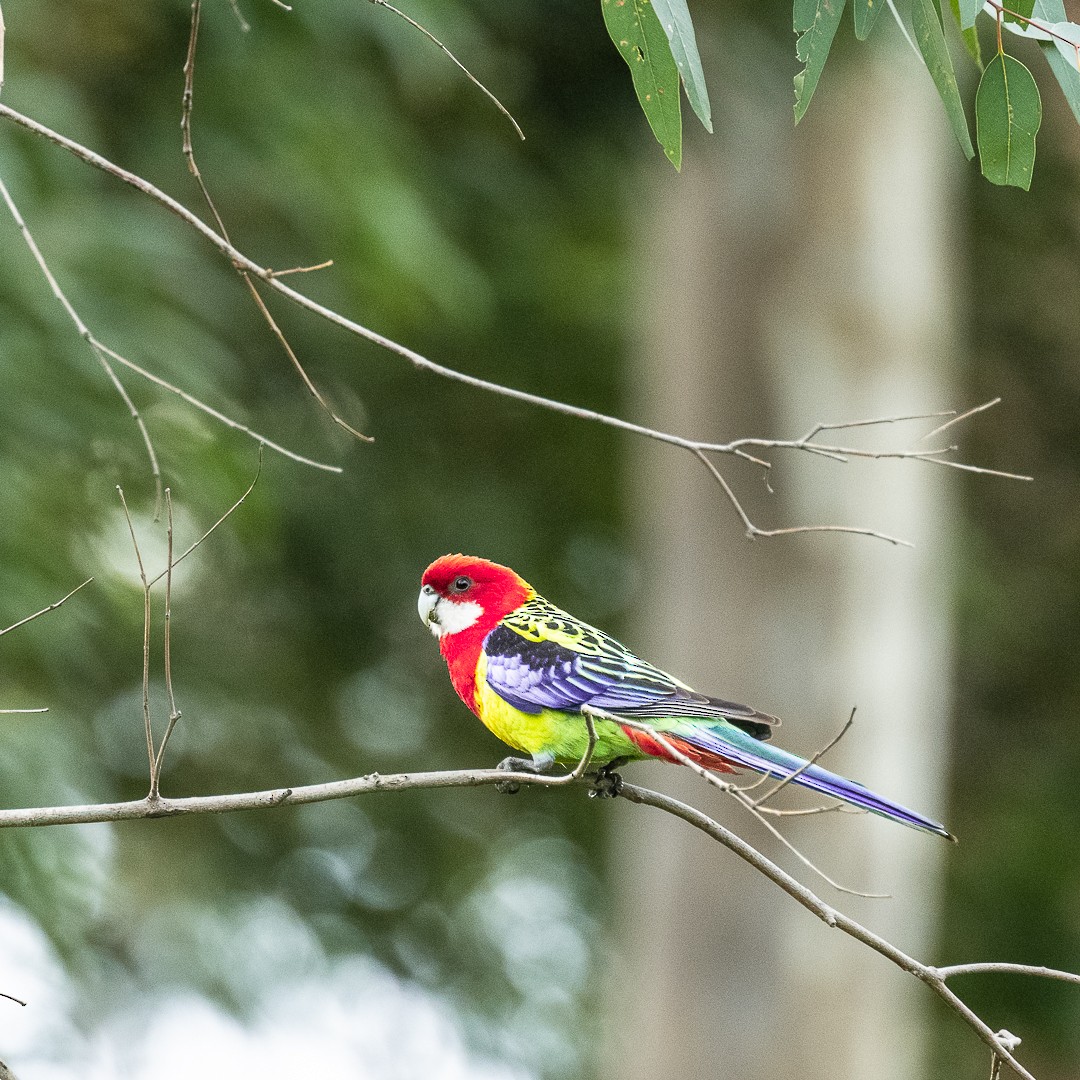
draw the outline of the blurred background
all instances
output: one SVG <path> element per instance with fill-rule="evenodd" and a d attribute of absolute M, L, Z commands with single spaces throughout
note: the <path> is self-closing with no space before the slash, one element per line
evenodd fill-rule
<path fill-rule="evenodd" d="M 438 380 L 272 297 L 269 303 L 316 383 L 373 445 L 353 442 L 313 404 L 231 268 L 192 232 L 142 196 L 9 125 L 0 130 L 0 172 L 79 314 L 105 343 L 271 439 L 346 470 L 331 476 L 269 454 L 248 502 L 174 575 L 172 666 L 181 719 L 164 770 L 166 795 L 237 791 L 383 772 L 492 765 L 505 751 L 458 702 L 413 603 L 422 567 L 447 550 L 483 554 L 514 566 L 546 595 L 705 689 L 784 715 L 783 745 L 812 754 L 858 705 L 856 726 L 829 760 L 908 804 L 942 816 L 963 841 L 955 848 L 863 816 L 796 819 L 787 831 L 830 875 L 893 900 L 841 897 L 695 779 L 665 766 L 634 766 L 634 775 L 714 812 L 836 904 L 928 962 L 1002 960 L 1080 968 L 1080 858 L 1074 720 L 1080 700 L 1080 398 L 1076 125 L 1035 57 L 1046 116 L 1031 195 L 986 185 L 955 146 L 926 75 L 892 26 L 856 49 L 845 25 L 806 122 L 792 130 L 790 4 L 694 4 L 718 133 L 708 138 L 687 114 L 683 173 L 675 174 L 651 137 L 595 3 L 431 0 L 408 7 L 505 101 L 527 132 L 526 143 L 436 49 L 388 11 L 356 0 L 273 4 L 240 0 L 247 33 L 226 1 L 205 3 L 193 120 L 198 160 L 238 247 L 273 268 L 335 262 L 292 283 L 317 299 L 453 368 L 698 437 L 797 436 L 818 422 L 1005 403 L 954 432 L 965 461 L 1036 476 L 1028 485 L 902 462 L 841 464 L 775 455 L 771 495 L 749 462 L 724 465 L 757 525 L 868 525 L 916 542 L 913 551 L 861 537 L 815 534 L 749 542 L 716 485 L 687 454 Z M 722 849 L 644 809 L 540 790 L 509 799 L 487 790 L 404 793 L 273 812 L 0 834 L 0 989 L 29 1003 L 0 1002 L 0 1055 L 23 1080 L 255 1077 L 273 1072 L 322 1077 L 985 1077 L 986 1048 L 926 990 L 824 927 Z M 141 797 L 147 782 L 140 709 L 141 588 L 114 485 L 123 485 L 150 566 L 166 557 L 145 450 L 129 415 L 48 289 L 12 222 L 0 219 L 0 628 L 96 578 L 63 608 L 0 640 L 0 709 L 48 705 L 47 715 L 0 717 L 0 803 L 15 806 Z M 6 102 L 145 176 L 203 214 L 180 152 L 180 99 L 190 6 L 181 0 L 134 6 L 95 0 L 7 0 Z M 147 422 L 175 500 L 178 547 L 206 530 L 256 475 L 257 445 L 135 376 L 121 375 Z M 1023 1036 L 1022 1057 L 1042 1080 L 1079 1074 L 1080 993 L 1067 985 L 988 975 L 955 986 L 988 1023 Z M 934 423 L 860 433 L 861 445 L 907 449 Z M 154 717 L 164 727 L 159 602 L 154 625 Z"/>

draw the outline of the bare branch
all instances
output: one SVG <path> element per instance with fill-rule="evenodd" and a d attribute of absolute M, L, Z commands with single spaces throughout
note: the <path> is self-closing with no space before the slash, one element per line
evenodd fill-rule
<path fill-rule="evenodd" d="M 1000 1057 L 1024 1080 L 1035 1080 L 1034 1076 L 1017 1061 L 1003 1037 L 995 1032 L 954 993 L 947 987 L 937 970 L 918 961 L 869 929 L 825 903 L 811 891 L 746 842 L 698 810 L 668 796 L 624 782 L 619 795 L 632 802 L 655 807 L 682 819 L 722 844 L 771 880 L 790 896 L 830 927 L 837 929 L 863 943 L 932 988 L 978 1035 Z"/>
<path fill-rule="evenodd" d="M 854 721 L 856 709 L 853 707 L 848 719 L 841 729 L 822 749 L 817 752 L 793 773 L 782 779 L 772 788 L 763 795 L 754 801 L 754 806 L 760 808 L 786 786 L 826 755 L 832 748 L 836 746 L 852 726 Z M 825 807 L 821 809 L 830 809 L 830 807 Z"/>
<path fill-rule="evenodd" d="M 171 489 L 167 487 L 165 491 L 167 518 L 167 549 L 166 590 L 164 620 L 164 667 L 166 690 L 170 708 L 166 730 L 154 758 L 152 765 L 149 798 L 154 799 L 159 797 L 160 777 L 167 745 L 181 714 L 176 704 L 172 680 L 171 653 L 171 596 L 173 561 L 173 517 Z"/>
<path fill-rule="evenodd" d="M 823 445 L 806 438 L 791 440 L 756 438 L 741 438 L 723 444 L 688 438 L 466 374 L 436 362 L 304 295 L 242 253 L 193 213 L 145 179 L 113 163 L 93 151 L 0 102 L 0 116 L 64 148 L 79 159 L 111 175 L 153 199 L 198 232 L 238 268 L 266 282 L 275 291 L 323 319 L 408 361 L 415 368 L 477 389 L 585 421 L 597 423 L 683 449 L 707 464 L 707 453 L 735 455 L 748 449 L 789 449 L 825 457 L 912 460 L 988 475 L 1027 480 L 1032 478 L 969 465 L 941 457 L 943 450 L 871 451 L 856 447 Z M 788 529 L 762 530 L 750 522 L 746 532 L 752 537 L 771 537 L 800 532 L 853 532 L 896 544 L 904 542 L 871 529 L 835 526 L 796 527 Z M 886 417 L 880 423 L 894 423 L 903 418 Z M 867 426 L 875 421 L 858 421 L 856 426 Z M 748 520 L 743 512 L 744 528 Z"/>
<path fill-rule="evenodd" d="M 383 7 L 397 15 L 420 32 L 436 45 L 497 108 L 510 122 L 520 139 L 524 142 L 525 136 L 521 128 L 511 113 L 488 88 L 473 75 L 469 70 L 448 48 L 444 43 L 422 25 L 394 6 L 386 0 L 370 0 L 373 4 Z"/>
<path fill-rule="evenodd" d="M 4 184 L 0 179 L 0 194 L 4 199 L 34 258 L 54 293 L 60 301 L 79 333 L 87 342 L 112 379 L 137 421 L 155 468 L 157 463 L 145 426 L 109 364 L 109 359 L 126 367 L 147 380 L 165 389 L 229 427 L 247 435 L 286 457 L 299 463 L 325 471 L 339 473 L 343 471 L 339 466 L 328 465 L 302 456 L 278 444 L 229 417 L 121 355 L 101 342 L 87 327 L 62 291 Z M 160 469 L 154 474 L 160 500 Z"/>
<path fill-rule="evenodd" d="M 322 270 L 332 267 L 334 264 L 332 259 L 317 264 L 309 266 L 296 267 L 282 270 L 272 270 L 268 271 L 270 277 L 277 278 L 295 274 L 304 274 Z"/>
<path fill-rule="evenodd" d="M 761 537 L 765 538 L 788 534 L 808 532 L 840 532 L 871 536 L 898 546 L 914 547 L 910 542 L 875 530 L 859 527 L 837 525 L 799 526 L 769 530 L 760 529 L 750 519 L 728 482 L 702 449 L 696 448 L 692 452 L 705 466 L 721 487 L 724 493 L 742 521 L 748 538 Z"/>
<path fill-rule="evenodd" d="M 4 50 L 5 28 L 2 6 L 0 9 L 0 90 L 2 90 L 4 79 Z"/>
<path fill-rule="evenodd" d="M 261 475 L 263 460 L 263 456 L 260 448 L 257 471 L 254 477 L 245 491 L 224 514 L 180 555 L 174 560 L 170 560 L 172 568 L 176 566 L 191 554 L 222 524 L 243 504 L 253 491 Z M 169 567 L 148 582 L 151 587 L 168 573 Z"/>
<path fill-rule="evenodd" d="M 19 1005 L 25 1007 L 27 1003 L 21 999 L 7 993 L 0 991 L 0 997 L 10 1001 Z M 0 1062 L 0 1066 L 2 1066 L 3 1062 Z"/>
<path fill-rule="evenodd" d="M 149 700 L 149 662 L 150 648 L 151 602 L 150 588 L 131 516 L 122 488 L 118 484 L 116 488 L 120 498 L 134 549 L 143 591 L 144 607 L 142 689 L 143 716 L 150 774 L 152 786 L 155 766 L 155 751 Z"/>
<path fill-rule="evenodd" d="M 489 786 L 505 782 L 510 777 L 521 784 L 539 787 L 559 787 L 573 781 L 570 776 L 553 777 L 531 773 L 510 773 L 496 769 L 483 769 L 385 775 L 374 774 L 330 783 L 244 793 L 99 804 L 0 810 L 0 828 L 24 827 L 161 818 L 204 813 L 220 813 L 309 804 L 379 792 Z M 859 941 L 932 988 L 1016 1074 L 1026 1080 L 1036 1080 L 1012 1055 L 1010 1035 L 993 1030 L 946 985 L 945 979 L 959 974 L 1005 971 L 1056 978 L 1069 977 L 1070 973 L 1022 965 L 974 964 L 939 969 L 922 963 L 828 904 L 752 846 L 697 809 L 668 796 L 624 781 L 618 793 L 632 803 L 654 807 L 686 821 L 743 859 L 827 925 Z M 1080 982 L 1080 976 L 1073 975 L 1066 980 Z"/>
<path fill-rule="evenodd" d="M 182 100 L 182 152 L 204 200 L 213 217 L 222 238 L 231 245 L 229 234 L 205 183 L 194 156 L 191 128 L 195 66 L 198 34 L 201 18 L 201 0 L 193 0 L 188 48 L 183 70 L 185 79 Z M 240 274 L 262 316 L 284 350 L 310 394 L 335 423 L 360 441 L 373 442 L 372 437 L 362 434 L 341 417 L 331 406 L 309 376 L 279 325 L 270 312 L 247 270 L 234 260 L 233 266 Z M 267 271 L 267 279 L 273 283 L 275 275 Z M 292 10 L 281 4 L 287 10 Z"/>
<path fill-rule="evenodd" d="M 341 474 L 344 470 L 339 466 L 331 465 L 308 458 L 286 448 L 222 413 L 158 376 L 150 372 L 101 343 L 98 339 L 91 337 L 90 341 L 115 361 L 129 368 L 147 380 L 176 395 L 186 402 L 234 430 L 247 435 L 259 443 L 293 461 L 319 470 L 337 474 Z"/>
<path fill-rule="evenodd" d="M 921 437 L 921 441 L 926 441 L 938 435 L 945 430 L 955 424 L 967 419 L 972 416 L 987 410 L 999 404 L 1003 400 L 999 397 L 974 407 L 948 420 Z"/>
<path fill-rule="evenodd" d="M 93 576 L 72 590 L 59 600 L 38 611 L 33 614 L 22 619 L 0 631 L 0 637 L 54 610 L 59 607 L 78 592 L 93 581 Z"/>
<path fill-rule="evenodd" d="M 154 481 L 156 496 L 156 506 L 160 506 L 161 492 L 161 472 L 154 446 L 143 418 L 113 369 L 107 357 L 94 341 L 88 329 L 61 289 L 45 260 L 2 179 L 0 179 L 0 194 L 38 265 L 54 293 L 75 325 L 79 333 L 88 343 L 135 422 L 142 436 L 149 460 Z"/>
<path fill-rule="evenodd" d="M 830 886 L 839 892 L 871 899 L 888 899 L 889 895 L 854 889 L 840 884 L 822 870 L 793 844 L 770 822 L 763 815 L 753 800 L 740 787 L 725 780 L 680 750 L 661 732 L 651 725 L 588 706 L 591 715 L 602 717 L 621 726 L 644 732 L 661 744 L 674 760 L 690 769 L 713 786 L 734 798 L 801 862 Z"/>
<path fill-rule="evenodd" d="M 1057 969 L 1040 966 L 1009 963 L 985 962 L 939 967 L 934 969 L 939 978 L 945 979 L 972 974 L 986 974 L 990 973 L 1017 974 L 1060 980 L 1080 985 L 1080 975 Z"/>

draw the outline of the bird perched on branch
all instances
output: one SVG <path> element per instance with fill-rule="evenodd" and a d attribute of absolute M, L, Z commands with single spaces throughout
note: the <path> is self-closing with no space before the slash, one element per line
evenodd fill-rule
<path fill-rule="evenodd" d="M 454 688 L 464 702 L 498 738 L 529 757 L 504 759 L 499 768 L 542 773 L 555 764 L 576 765 L 586 754 L 591 738 L 582 709 L 595 710 L 592 763 L 608 771 L 628 761 L 652 758 L 678 762 L 673 750 L 708 769 L 724 773 L 747 769 L 799 785 L 920 830 L 952 838 L 943 825 L 876 794 L 865 787 L 766 743 L 778 719 L 745 706 L 701 694 L 633 654 L 616 640 L 549 603 L 511 569 L 480 558 L 456 554 L 437 558 L 424 573 L 418 601 L 419 615 L 438 640 Z M 629 724 L 647 724 L 650 732 Z"/>

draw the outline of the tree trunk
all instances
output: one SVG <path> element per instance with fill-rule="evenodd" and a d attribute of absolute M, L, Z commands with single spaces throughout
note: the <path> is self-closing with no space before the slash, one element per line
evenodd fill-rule
<path fill-rule="evenodd" d="M 807 120 L 793 133 L 788 100 L 773 101 L 772 55 L 727 56 L 722 132 L 690 143 L 682 176 L 661 175 L 654 188 L 652 227 L 643 239 L 642 356 L 634 387 L 645 423 L 681 433 L 725 439 L 738 435 L 799 436 L 816 423 L 931 411 L 957 405 L 951 381 L 949 178 L 944 174 L 959 158 L 925 72 L 899 46 L 859 49 L 858 67 L 832 59 Z M 769 495 L 759 466 L 724 458 L 718 463 L 757 525 L 844 524 L 869 526 L 913 541 L 913 550 L 866 537 L 816 534 L 749 541 L 719 487 L 689 455 L 652 443 L 637 452 L 628 478 L 640 532 L 641 614 L 631 644 L 702 691 L 746 702 L 785 718 L 776 742 L 807 757 L 826 743 L 858 705 L 855 725 L 826 764 L 930 815 L 942 813 L 949 701 L 950 539 L 953 503 L 947 470 L 915 462 L 836 462 L 785 451 L 764 453 L 774 464 Z M 924 989 L 874 953 L 825 927 L 730 854 L 676 820 L 624 805 L 618 813 L 616 934 L 620 954 L 612 994 L 612 1038 L 606 1068 L 613 1079 L 905 1080 L 922 1075 Z M 657 764 L 634 774 L 717 815 L 833 903 L 921 958 L 929 958 L 944 842 L 874 817 L 836 814 L 779 821 L 786 835 L 841 884 L 894 896 L 873 901 L 839 894 L 795 861 L 737 806 L 685 770 Z M 930 426 L 924 423 L 836 434 L 834 441 L 906 449 Z"/>

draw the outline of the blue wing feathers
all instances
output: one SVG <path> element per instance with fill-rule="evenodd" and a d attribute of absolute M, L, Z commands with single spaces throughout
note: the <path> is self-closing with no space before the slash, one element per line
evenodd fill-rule
<path fill-rule="evenodd" d="M 487 682 L 504 700 L 522 711 L 534 714 L 545 708 L 573 712 L 587 704 L 622 715 L 644 719 L 695 716 L 729 720 L 760 740 L 768 737 L 776 719 L 745 706 L 696 694 L 661 670 L 635 656 L 605 633 L 578 621 L 537 596 L 502 621 L 485 639 L 484 650 L 487 660 Z"/>

